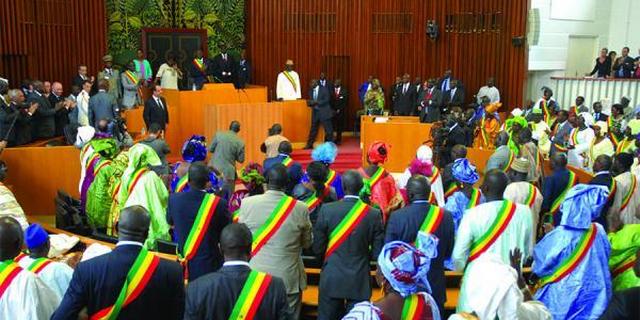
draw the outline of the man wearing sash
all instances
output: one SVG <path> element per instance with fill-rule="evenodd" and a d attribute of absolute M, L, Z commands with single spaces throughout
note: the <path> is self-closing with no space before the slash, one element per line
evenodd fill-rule
<path fill-rule="evenodd" d="M 291 193 L 293 189 L 301 180 L 303 178 L 304 172 L 302 165 L 298 162 L 293 160 L 291 157 L 291 153 L 293 152 L 292 145 L 289 141 L 282 141 L 278 147 L 278 155 L 275 157 L 265 159 L 263 163 L 263 168 L 265 173 L 272 167 L 277 164 L 282 164 L 286 167 L 289 179 L 286 190 L 287 195 Z"/>
<path fill-rule="evenodd" d="M 553 171 L 551 175 L 545 177 L 542 188 L 543 200 L 541 211 L 546 217 L 544 222 L 553 225 L 557 225 L 561 219 L 560 218 L 560 205 L 564 199 L 565 194 L 572 187 L 579 182 L 575 174 L 567 169 L 567 158 L 566 154 L 560 153 L 552 154 L 550 163 Z"/>
<path fill-rule="evenodd" d="M 443 195 L 445 200 L 452 194 L 447 195 L 446 190 L 450 188 L 453 183 L 455 182 L 455 178 L 453 177 L 452 168 L 455 160 L 459 159 L 466 158 L 467 154 L 467 150 L 466 146 L 462 145 L 456 145 L 452 147 L 450 154 L 451 162 L 446 164 L 442 171 L 442 175 Z"/>
<path fill-rule="evenodd" d="M 240 163 L 244 163 L 245 159 L 245 143 L 238 135 L 241 128 L 240 122 L 235 120 L 230 123 L 228 131 L 219 131 L 215 134 L 209 147 L 209 152 L 213 154 L 209 161 L 209 165 L 222 172 L 224 179 L 224 183 L 223 188 L 229 198 L 234 191 L 237 175 L 236 166 L 236 162 Z"/>
<path fill-rule="evenodd" d="M 194 52 L 194 58 L 188 66 L 187 68 L 189 85 L 189 89 L 201 90 L 205 82 L 207 82 L 207 73 L 210 66 L 210 62 L 207 58 L 203 57 L 203 51 L 199 49 Z"/>
<path fill-rule="evenodd" d="M 300 313 L 302 292 L 306 287 L 306 275 L 301 255 L 303 248 L 311 247 L 312 237 L 312 227 L 306 205 L 286 195 L 285 191 L 289 180 L 285 165 L 277 164 L 266 172 L 267 188 L 265 194 L 243 198 L 238 215 L 239 222 L 247 225 L 253 234 L 253 244 L 251 264 L 252 269 L 270 274 L 283 280 L 287 291 L 288 315 L 290 319 L 298 319 Z"/>
<path fill-rule="evenodd" d="M 455 182 L 449 188 L 446 193 L 450 194 L 444 207 L 452 216 L 454 224 L 454 230 L 458 230 L 459 225 L 462 218 L 466 211 L 487 201 L 480 190 L 473 185 L 479 180 L 479 176 L 474 165 L 471 164 L 468 159 L 464 158 L 454 161 L 452 171 Z"/>
<path fill-rule="evenodd" d="M 368 206 L 357 196 L 363 185 L 362 176 L 356 171 L 347 171 L 343 176 L 343 189 L 345 193 L 343 200 L 322 206 L 318 215 L 318 220 L 314 226 L 314 235 L 313 250 L 316 255 L 325 261 L 320 276 L 318 314 L 318 319 L 340 319 L 358 302 L 369 299 L 371 295 L 370 268 L 369 262 L 371 258 L 378 256 L 383 244 L 384 232 L 380 210 Z"/>
<path fill-rule="evenodd" d="M 591 185 L 599 185 L 607 187 L 609 191 L 608 202 L 601 208 L 599 216 L 593 221 L 601 224 L 606 230 L 609 230 L 608 225 L 608 213 L 610 208 L 613 204 L 617 193 L 617 184 L 610 170 L 612 169 L 612 157 L 602 154 L 597 157 L 594 162 L 593 167 L 594 176 L 589 183 Z"/>
<path fill-rule="evenodd" d="M 299 76 L 297 72 L 293 70 L 294 64 L 292 60 L 288 59 L 285 64 L 285 70 L 279 73 L 277 78 L 276 91 L 276 98 L 281 101 L 294 100 L 302 98 L 301 93 L 302 89 L 300 85 L 300 80 Z"/>
<path fill-rule="evenodd" d="M 535 246 L 534 252 L 533 275 L 539 279 L 535 298 L 545 304 L 555 319 L 596 319 L 603 313 L 611 296 L 611 280 L 608 262 L 611 248 L 605 231 L 602 226 L 591 221 L 596 217 L 607 200 L 608 192 L 606 187 L 580 184 L 574 187 L 568 192 L 561 207 L 562 219 L 559 226 L 550 232 Z"/>
<path fill-rule="evenodd" d="M 423 176 L 414 176 L 407 181 L 407 194 L 410 204 L 392 213 L 387 224 L 385 239 L 385 244 L 396 240 L 414 244 L 420 231 L 435 235 L 438 239 L 437 257 L 430 261 L 430 270 L 428 277 L 432 290 L 432 294 L 442 314 L 446 300 L 446 290 L 444 261 L 451 257 L 454 240 L 454 224 L 450 213 L 442 208 L 428 202 L 430 191 L 430 186 L 427 178 Z"/>
<path fill-rule="evenodd" d="M 232 224 L 225 227 L 220 235 L 220 247 L 224 256 L 225 262 L 219 271 L 204 276 L 193 282 L 190 282 L 187 288 L 184 320 L 207 320 L 228 319 L 232 320 L 249 319 L 259 320 L 286 319 L 288 308 L 286 297 L 286 291 L 283 281 L 279 278 L 251 269 L 249 262 L 251 258 L 252 244 L 252 234 L 245 224 Z"/>
<path fill-rule="evenodd" d="M 629 171 L 633 163 L 633 155 L 628 153 L 621 153 L 614 156 L 612 172 L 615 176 L 616 184 L 616 196 L 612 205 L 609 211 L 609 215 L 614 214 L 619 215 L 624 224 L 640 224 L 640 191 L 639 178 Z"/>
<path fill-rule="evenodd" d="M 509 148 L 508 144 L 509 138 L 509 134 L 505 131 L 501 131 L 498 135 L 495 141 L 496 148 L 494 152 L 490 157 L 486 164 L 485 169 L 485 173 L 493 169 L 499 169 L 505 172 L 510 168 L 510 164 L 517 155 Z"/>
<path fill-rule="evenodd" d="M 178 319 L 183 316 L 184 304 L 184 282 L 180 265 L 176 262 L 161 258 L 147 251 L 143 245 L 148 234 L 151 221 L 148 211 L 139 205 L 122 209 L 118 226 L 118 242 L 114 250 L 109 253 L 87 260 L 78 264 L 68 289 L 59 307 L 51 318 L 52 320 L 77 319 L 80 312 L 85 307 L 90 319 Z"/>
<path fill-rule="evenodd" d="M 19 255 L 23 240 L 23 233 L 19 223 L 12 217 L 5 216 L 0 218 L 0 319 L 21 319 L 30 320 L 49 319 L 60 302 L 60 298 L 35 274 L 23 269 L 13 260 Z"/>
<path fill-rule="evenodd" d="M 592 115 L 586 112 L 578 114 L 577 121 L 578 126 L 571 131 L 568 146 L 568 163 L 573 166 L 589 172 L 588 158 L 587 154 L 595 137 L 594 131 L 591 127 L 594 123 Z"/>
<path fill-rule="evenodd" d="M 29 254 L 21 254 L 15 259 L 22 268 L 35 274 L 57 295 L 57 299 L 61 300 L 65 293 L 68 287 L 74 271 L 71 267 L 64 263 L 49 260 L 47 256 L 49 252 L 50 246 L 49 236 L 45 230 L 38 224 L 31 224 L 25 231 L 25 241 Z"/>
<path fill-rule="evenodd" d="M 130 109 L 141 103 L 141 98 L 139 94 L 139 89 L 142 82 L 139 78 L 136 72 L 135 67 L 133 62 L 129 62 L 127 65 L 127 70 L 121 74 L 121 81 L 123 89 L 122 106 L 126 109 Z"/>
<path fill-rule="evenodd" d="M 531 211 L 528 207 L 503 199 L 504 190 L 509 182 L 507 175 L 500 170 L 495 169 L 488 172 L 481 188 L 487 202 L 466 211 L 456 235 L 452 257 L 456 270 L 462 270 L 473 265 L 476 259 L 486 253 L 496 254 L 504 263 L 508 264 L 510 260 L 510 250 L 517 248 L 522 252 L 524 262 L 531 254 L 534 241 L 533 236 L 533 227 Z M 458 312 L 469 310 L 468 305 L 471 298 L 468 289 L 465 285 L 466 273 L 462 281 L 462 285 L 457 307 Z"/>
<path fill-rule="evenodd" d="M 167 213 L 168 223 L 174 227 L 174 232 L 178 245 L 178 254 L 182 261 L 185 268 L 185 278 L 192 281 L 203 275 L 213 272 L 221 266 L 223 261 L 218 245 L 220 233 L 225 226 L 231 222 L 227 208 L 227 202 L 219 196 L 207 193 L 210 171 L 203 162 L 195 162 L 190 165 L 188 173 L 189 185 L 189 191 L 172 194 L 169 198 Z"/>
<path fill-rule="evenodd" d="M 511 182 L 504 191 L 504 199 L 517 203 L 522 204 L 530 208 L 532 215 L 532 224 L 534 227 L 538 225 L 540 211 L 543 200 L 542 194 L 538 188 L 527 180 L 528 173 L 530 172 L 529 168 L 531 164 L 526 158 L 519 158 L 514 160 L 509 171 L 507 173 Z M 533 239 L 536 239 L 537 228 L 533 228 L 532 233 Z"/>
<path fill-rule="evenodd" d="M 640 224 L 635 224 L 623 225 L 619 217 L 613 215 L 609 217 L 610 222 L 608 238 L 611 245 L 611 254 L 609 260 L 609 266 L 611 273 L 612 282 L 614 291 L 619 291 L 634 287 L 640 287 L 640 278 L 634 272 L 633 268 L 637 258 L 637 253 L 640 252 Z"/>

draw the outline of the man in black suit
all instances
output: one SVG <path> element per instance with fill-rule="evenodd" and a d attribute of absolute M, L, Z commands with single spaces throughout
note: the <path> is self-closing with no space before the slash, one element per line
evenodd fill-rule
<path fill-rule="evenodd" d="M 225 262 L 219 271 L 204 276 L 189 284 L 187 288 L 184 320 L 196 319 L 201 320 L 230 319 L 233 312 L 243 301 L 238 301 L 250 274 L 263 274 L 252 270 L 248 262 L 251 257 L 252 234 L 245 224 L 230 224 L 223 229 L 220 236 L 220 247 L 224 256 Z M 250 303 L 258 303 L 252 318 L 251 314 L 240 314 L 237 319 L 274 320 L 287 319 L 287 312 L 288 308 L 284 283 L 281 279 L 267 275 L 265 279 L 269 280 L 267 289 L 260 301 L 244 301 Z"/>
<path fill-rule="evenodd" d="M 29 104 L 24 103 L 26 99 L 22 90 L 13 89 L 8 92 L 8 95 L 10 100 L 8 108 L 2 108 L 3 120 L 0 120 L 1 131 L 0 139 L 6 139 L 9 146 L 17 146 L 29 143 L 32 141 L 32 130 L 31 126 L 32 116 L 39 106 L 35 101 Z M 11 129 L 11 124 L 15 118 L 15 123 Z"/>
<path fill-rule="evenodd" d="M 452 107 L 461 107 L 464 105 L 465 97 L 465 93 L 463 88 L 459 84 L 457 79 L 452 79 L 450 82 L 451 90 L 445 94 L 445 105 L 446 109 L 450 111 Z"/>
<path fill-rule="evenodd" d="M 331 239 L 330 235 L 333 231 L 361 201 L 358 196 L 363 184 L 362 176 L 356 171 L 348 171 L 342 175 L 342 184 L 345 195 L 343 200 L 336 202 L 324 204 L 321 208 L 313 231 L 314 241 L 312 246 L 314 253 L 324 261 L 320 277 L 319 290 L 318 319 L 340 319 L 356 303 L 370 298 L 371 292 L 370 266 L 369 261 L 378 257 L 383 244 L 384 232 L 380 210 L 367 206 L 368 212 L 363 213 L 364 217 L 355 225 L 350 233 L 333 250 L 329 251 L 328 245 Z"/>
<path fill-rule="evenodd" d="M 226 44 L 222 43 L 219 43 L 219 47 L 220 53 L 213 58 L 210 72 L 212 73 L 216 82 L 229 83 L 233 83 L 236 75 L 236 61 L 232 56 L 228 54 Z"/>
<path fill-rule="evenodd" d="M 62 136 L 64 133 L 64 129 L 69 123 L 69 113 L 71 108 L 75 102 L 67 101 L 63 95 L 63 88 L 61 82 L 53 82 L 50 95 L 48 97 L 50 104 L 55 107 L 59 104 L 63 104 L 63 107 L 58 110 L 55 115 L 55 136 Z"/>
<path fill-rule="evenodd" d="M 319 125 L 323 126 L 325 133 L 325 141 L 332 141 L 333 137 L 333 128 L 332 123 L 333 111 L 331 108 L 331 100 L 329 92 L 326 89 L 319 86 L 318 80 L 314 79 L 311 82 L 309 96 L 310 98 L 307 102 L 308 106 L 312 108 L 312 114 L 311 125 L 308 140 L 304 149 L 312 149 L 318 132 Z"/>
<path fill-rule="evenodd" d="M 143 114 L 143 118 L 146 126 L 148 129 L 153 122 L 159 124 L 162 130 L 165 130 L 167 125 L 169 122 L 169 118 L 168 107 L 165 99 L 161 96 L 162 90 L 161 86 L 152 86 L 152 95 L 145 103 Z"/>
<path fill-rule="evenodd" d="M 608 122 L 608 120 L 609 116 L 603 113 L 602 112 L 602 105 L 600 101 L 593 103 L 593 112 L 594 122 L 602 121 L 604 122 Z"/>
<path fill-rule="evenodd" d="M 451 151 L 453 147 L 457 145 L 461 145 L 465 146 L 468 144 L 466 131 L 464 127 L 465 122 L 462 116 L 462 112 L 459 107 L 455 107 L 451 110 L 451 114 L 449 114 L 445 124 L 448 129 L 448 134 L 446 135 L 444 147 L 440 154 L 440 167 L 445 167 L 448 163 L 452 162 L 451 157 Z"/>
<path fill-rule="evenodd" d="M 394 106 L 393 114 L 403 116 L 410 116 L 415 114 L 416 105 L 416 92 L 415 88 L 410 81 L 410 74 L 404 74 L 402 79 L 402 83 L 396 87 Z"/>
<path fill-rule="evenodd" d="M 33 114 L 32 125 L 32 135 L 34 139 L 52 138 L 55 134 L 55 116 L 58 110 L 64 107 L 61 103 L 53 107 L 50 102 L 43 94 L 43 82 L 38 80 L 33 82 L 34 91 L 27 98 L 27 103 L 38 103 L 39 107 Z"/>
<path fill-rule="evenodd" d="M 433 122 L 440 121 L 442 104 L 443 102 L 442 92 L 435 86 L 435 79 L 428 79 L 427 87 L 422 93 L 422 99 L 418 102 L 419 104 L 420 118 L 421 122 L 431 123 Z"/>
<path fill-rule="evenodd" d="M 319 86 L 325 89 L 330 92 L 333 90 L 333 84 L 327 78 L 326 80 L 326 76 L 325 72 L 321 72 L 319 76 L 319 81 L 318 79 Z"/>
<path fill-rule="evenodd" d="M 82 87 L 84 80 L 88 80 L 93 83 L 95 78 L 93 76 L 89 77 L 88 75 L 87 66 L 85 65 L 79 65 L 78 68 L 78 72 L 72 81 L 72 85 L 76 85 L 80 87 Z"/>
<path fill-rule="evenodd" d="M 344 126 L 345 118 L 345 114 L 347 107 L 349 94 L 347 89 L 342 86 L 341 79 L 335 79 L 334 86 L 331 92 L 332 94 L 332 105 L 334 112 L 333 124 L 335 129 L 336 133 L 335 143 L 340 145 L 342 140 L 342 134 Z"/>
<path fill-rule="evenodd" d="M 51 318 L 52 320 L 77 319 L 82 309 L 86 308 L 90 316 L 114 305 L 126 281 L 127 275 L 141 251 L 149 230 L 150 220 L 148 211 L 140 206 L 132 206 L 122 210 L 117 226 L 120 240 L 113 251 L 80 263 L 76 268 L 68 288 L 59 307 Z M 184 284 L 181 267 L 178 263 L 158 257 L 159 261 L 148 282 L 143 288 L 139 296 L 121 309 L 117 319 L 178 319 L 182 318 L 184 307 Z"/>
<path fill-rule="evenodd" d="M 195 162 L 189 167 L 188 174 L 189 191 L 170 194 L 167 211 L 167 222 L 174 227 L 174 234 L 177 239 L 179 254 L 185 258 L 185 243 L 190 234 L 195 227 L 194 223 L 201 207 L 204 205 L 205 196 L 208 201 L 210 196 L 205 192 L 209 187 L 211 170 L 202 162 Z M 204 275 L 215 271 L 222 266 L 223 259 L 218 247 L 220 234 L 223 228 L 230 223 L 230 219 L 226 201 L 219 196 L 218 201 L 212 212 L 207 229 L 203 230 L 202 240 L 195 250 L 195 254 L 187 262 L 188 280 L 192 281 Z"/>
<path fill-rule="evenodd" d="M 629 56 L 629 47 L 624 47 L 621 52 L 621 56 L 617 58 L 617 60 L 613 67 L 614 75 L 615 78 L 630 78 L 632 77 L 635 65 L 635 60 Z"/>
<path fill-rule="evenodd" d="M 604 186 L 608 188 L 611 193 L 613 185 L 611 181 L 614 181 L 614 177 L 610 171 L 612 166 L 613 159 L 609 156 L 604 154 L 598 156 L 595 160 L 593 166 L 594 176 L 589 183 L 591 185 L 599 185 Z M 599 217 L 592 219 L 596 222 L 599 222 L 607 231 L 608 222 L 607 217 L 607 213 L 613 202 L 615 194 L 609 196 L 609 198 L 605 205 L 601 209 Z"/>
<path fill-rule="evenodd" d="M 385 243 L 393 241 L 402 241 L 408 243 L 413 243 L 417 238 L 418 233 L 424 221 L 436 212 L 429 211 L 436 206 L 429 203 L 428 200 L 431 189 L 428 180 L 423 176 L 414 176 L 407 181 L 407 192 L 408 198 L 411 204 L 392 213 L 387 224 L 385 239 Z M 438 228 L 430 232 L 439 239 L 438 246 L 438 256 L 431 260 L 431 266 L 428 275 L 428 279 L 432 289 L 432 295 L 436 301 L 440 310 L 441 314 L 444 314 L 444 305 L 446 301 L 446 291 L 444 261 L 450 257 L 453 249 L 454 241 L 454 226 L 452 217 L 449 211 L 441 210 L 442 218 Z"/>
<path fill-rule="evenodd" d="M 238 63 L 237 74 L 236 87 L 241 89 L 245 88 L 247 84 L 251 82 L 251 64 L 248 60 L 246 56 L 246 49 L 242 49 L 240 59 Z"/>

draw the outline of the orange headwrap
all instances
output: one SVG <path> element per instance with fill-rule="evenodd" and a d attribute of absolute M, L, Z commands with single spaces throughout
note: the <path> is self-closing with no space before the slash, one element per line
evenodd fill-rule
<path fill-rule="evenodd" d="M 370 146 L 367 153 L 367 157 L 370 163 L 375 164 L 383 163 L 387 160 L 388 154 L 389 145 L 381 141 L 374 141 Z"/>

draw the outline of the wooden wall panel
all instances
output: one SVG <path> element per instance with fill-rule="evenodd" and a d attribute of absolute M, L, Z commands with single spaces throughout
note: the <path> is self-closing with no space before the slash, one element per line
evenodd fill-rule
<path fill-rule="evenodd" d="M 326 67 L 329 78 L 335 77 L 324 61 L 329 57 L 341 56 L 349 62 L 347 87 L 352 94 L 349 107 L 352 118 L 360 104 L 356 94 L 359 86 L 370 74 L 379 77 L 387 91 L 397 75 L 407 72 L 423 79 L 441 76 L 446 69 L 451 68 L 455 77 L 461 79 L 466 89 L 468 102 L 488 77 L 495 76 L 505 107 L 511 108 L 522 103 L 526 78 L 526 46 L 512 46 L 512 38 L 525 35 L 528 0 L 355 0 L 349 1 L 247 0 L 246 36 L 249 56 L 254 66 L 253 77 L 256 83 L 269 86 L 271 99 L 273 97 L 277 73 L 282 70 L 286 58 L 294 59 L 304 87 Z M 425 31 L 427 20 L 437 20 L 441 36 L 434 42 L 428 38 Z M 324 17 L 334 17 L 329 28 L 322 22 Z M 451 32 L 445 31 L 448 20 L 455 29 Z"/>
<path fill-rule="evenodd" d="M 103 0 L 0 0 L 0 75 L 10 80 L 12 86 L 18 86 L 23 78 L 35 78 L 45 80 L 62 82 L 67 93 L 72 79 L 76 73 L 78 64 L 87 64 L 90 74 L 96 75 L 102 65 L 102 57 L 106 52 L 106 8 Z"/>

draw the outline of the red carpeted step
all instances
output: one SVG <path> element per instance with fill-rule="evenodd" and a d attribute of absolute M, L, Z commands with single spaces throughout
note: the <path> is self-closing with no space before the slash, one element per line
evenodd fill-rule
<path fill-rule="evenodd" d="M 358 169 L 361 165 L 361 158 L 362 156 L 359 144 L 359 139 L 357 138 L 348 137 L 343 140 L 343 144 L 339 146 L 338 154 L 335 163 L 330 167 L 340 173 L 352 169 Z M 294 160 L 300 162 L 305 167 L 312 161 L 311 156 L 311 150 L 294 150 L 291 156 Z"/>

